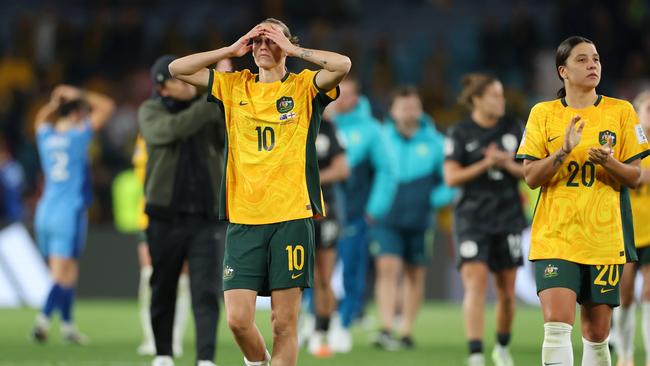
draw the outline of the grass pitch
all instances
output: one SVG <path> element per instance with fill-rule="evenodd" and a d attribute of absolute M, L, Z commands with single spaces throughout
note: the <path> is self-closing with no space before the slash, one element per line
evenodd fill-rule
<path fill-rule="evenodd" d="M 34 344 L 27 336 L 33 322 L 35 312 L 30 309 L 0 309 L 0 366 L 149 366 L 151 358 L 136 355 L 135 350 L 141 339 L 137 306 L 133 301 L 86 301 L 78 302 L 75 316 L 80 329 L 90 337 L 92 343 L 85 347 L 66 345 L 60 341 L 56 320 L 52 325 L 50 338 L 46 344 Z M 353 329 L 355 345 L 353 352 L 326 359 L 315 359 L 303 350 L 300 355 L 298 364 L 306 366 L 333 365 L 341 366 L 382 365 L 390 366 L 431 365 L 464 365 L 467 349 L 464 341 L 460 305 L 447 303 L 429 303 L 424 306 L 417 322 L 414 334 L 416 349 L 409 351 L 386 352 L 374 348 L 368 343 L 372 332 L 359 326 Z M 517 365 L 539 365 L 543 333 L 541 313 L 535 308 L 520 306 L 516 317 L 511 348 Z M 243 366 L 242 356 L 233 341 L 224 321 L 220 321 L 216 362 L 220 366 Z M 193 340 L 193 330 L 190 326 L 186 335 L 184 356 L 176 361 L 176 365 L 192 366 L 194 361 Z M 488 357 L 494 343 L 494 326 L 493 307 L 487 308 L 485 347 Z M 258 324 L 270 345 L 270 315 L 268 311 L 259 311 L 257 315 Z M 574 329 L 575 364 L 579 364 L 582 345 L 579 331 Z M 642 365 L 644 359 L 641 335 L 638 330 L 636 339 L 637 365 Z M 372 308 L 370 314 L 376 316 Z M 489 359 L 487 365 L 493 365 Z"/>

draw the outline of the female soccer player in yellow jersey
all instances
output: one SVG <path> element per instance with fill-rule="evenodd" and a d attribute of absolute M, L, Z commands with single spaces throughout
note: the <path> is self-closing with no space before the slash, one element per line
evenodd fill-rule
<path fill-rule="evenodd" d="M 634 190 L 630 191 L 630 195 L 634 226 L 634 236 L 638 259 L 638 263 L 631 263 L 625 264 L 621 280 L 621 306 L 614 311 L 614 326 L 616 337 L 616 350 L 618 361 L 617 366 L 634 366 L 634 335 L 636 331 L 634 296 L 635 280 L 637 271 L 640 271 L 643 277 L 642 306 L 642 326 L 646 356 L 646 366 L 650 366 L 650 227 L 649 223 L 650 219 L 650 158 L 642 160 L 641 185 Z M 633 103 L 646 136 L 650 133 L 650 91 L 646 91 L 637 96 Z"/>
<path fill-rule="evenodd" d="M 254 322 L 256 295 L 271 296 L 273 337 L 273 366 L 297 365 L 297 320 L 301 299 L 301 289 L 313 285 L 314 229 L 312 216 L 324 214 L 318 171 L 315 143 L 323 109 L 330 102 L 338 97 L 338 85 L 350 70 L 351 60 L 337 53 L 300 48 L 285 23 L 275 19 L 266 19 L 230 46 L 177 59 L 169 65 L 172 76 L 195 85 L 208 87 L 210 100 L 220 105 L 225 115 L 228 146 L 224 181 L 222 185 L 221 216 L 229 221 L 224 259 L 224 293 L 228 324 L 244 356 L 246 365 L 269 365 L 270 359 L 264 341 Z M 251 51 L 259 71 L 256 75 L 248 71 L 224 73 L 205 68 L 224 58 L 243 56 Z M 297 57 L 322 67 L 319 71 L 304 70 L 298 74 L 288 72 L 285 65 L 287 57 Z"/>
<path fill-rule="evenodd" d="M 536 282 L 544 319 L 543 365 L 573 365 L 571 333 L 575 317 L 575 301 L 581 305 L 581 327 L 584 347 L 582 366 L 611 365 L 608 341 L 612 311 L 619 303 L 619 284 L 623 263 L 636 260 L 631 229 L 632 219 L 630 211 L 628 189 L 638 187 L 641 178 L 640 159 L 650 154 L 647 140 L 633 108 L 628 102 L 598 95 L 596 91 L 601 75 L 600 59 L 594 44 L 589 39 L 573 36 L 562 42 L 556 52 L 556 68 L 564 86 L 558 93 L 560 99 L 539 103 L 531 110 L 524 137 L 517 154 L 524 162 L 524 178 L 531 188 L 542 187 L 532 226 L 530 260 L 535 262 Z"/>

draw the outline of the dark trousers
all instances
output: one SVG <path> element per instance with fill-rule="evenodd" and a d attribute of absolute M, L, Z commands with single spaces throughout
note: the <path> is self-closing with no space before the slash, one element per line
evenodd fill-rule
<path fill-rule="evenodd" d="M 150 284 L 152 292 L 151 305 L 151 318 L 157 354 L 172 356 L 172 337 L 178 281 L 184 260 L 188 259 L 191 297 L 195 323 L 197 360 L 214 360 L 217 325 L 219 314 L 219 294 L 221 290 L 221 271 L 226 224 L 200 216 L 184 215 L 171 220 L 150 219 L 147 231 L 147 240 L 152 261 L 153 271 Z"/>

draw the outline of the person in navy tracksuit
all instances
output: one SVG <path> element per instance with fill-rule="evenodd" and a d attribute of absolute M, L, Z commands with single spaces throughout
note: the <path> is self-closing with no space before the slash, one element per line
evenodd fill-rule
<path fill-rule="evenodd" d="M 382 218 L 388 212 L 396 186 L 396 163 L 389 144 L 385 140 L 379 122 L 372 117 L 369 103 L 366 98 L 359 95 L 358 84 L 354 79 L 348 78 L 340 84 L 340 98 L 335 102 L 333 121 L 341 134 L 346 145 L 348 161 L 350 168 L 350 176 L 343 185 L 344 204 L 344 230 L 338 246 L 340 257 L 343 263 L 343 277 L 345 296 L 340 303 L 339 310 L 344 331 L 336 337 L 332 350 L 336 352 L 350 352 L 352 345 L 350 334 L 348 330 L 353 320 L 361 315 L 364 300 L 369 258 L 368 249 L 368 225 Z"/>
<path fill-rule="evenodd" d="M 427 258 L 425 247 L 425 234 L 433 226 L 435 210 L 447 205 L 454 199 L 456 191 L 446 186 L 443 179 L 444 143 L 444 136 L 437 131 L 431 118 L 424 114 L 420 98 L 415 87 L 400 87 L 393 94 L 390 107 L 390 115 L 384 124 L 384 133 L 397 158 L 398 164 L 398 188 L 388 214 L 372 229 L 370 251 L 375 258 L 376 274 L 375 293 L 380 315 L 381 329 L 374 342 L 376 346 L 389 350 L 413 347 L 411 332 L 423 296 Z M 392 334 L 397 302 L 400 276 L 403 270 L 405 275 L 404 280 L 405 292 L 402 309 L 403 320 L 399 332 L 399 340 L 395 339 Z"/>

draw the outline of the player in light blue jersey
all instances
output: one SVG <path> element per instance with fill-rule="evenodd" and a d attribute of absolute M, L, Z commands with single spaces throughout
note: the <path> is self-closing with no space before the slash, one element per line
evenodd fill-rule
<path fill-rule="evenodd" d="M 32 335 L 35 340 L 42 342 L 48 339 L 49 319 L 55 310 L 60 310 L 62 321 L 62 338 L 70 343 L 83 344 L 87 342 L 87 338 L 79 332 L 73 324 L 72 313 L 75 288 L 78 276 L 78 261 L 84 245 L 87 223 L 86 210 L 90 201 L 88 192 L 89 176 L 88 148 L 94 131 L 100 130 L 111 115 L 114 108 L 114 102 L 106 96 L 65 85 L 60 85 L 54 89 L 49 102 L 38 111 L 35 121 L 36 139 L 45 181 L 44 190 L 37 207 L 35 219 L 35 230 L 37 243 L 44 256 L 48 259 L 53 284 L 43 308 L 37 316 Z"/>

